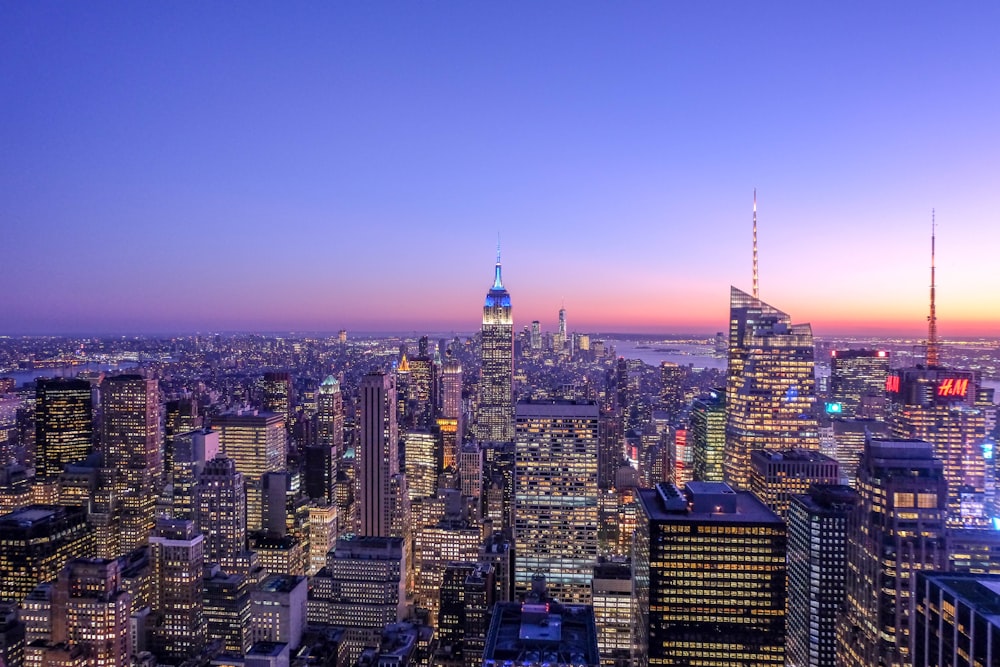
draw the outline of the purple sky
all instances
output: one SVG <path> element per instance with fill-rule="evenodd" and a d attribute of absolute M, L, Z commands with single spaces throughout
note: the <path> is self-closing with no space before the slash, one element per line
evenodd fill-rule
<path fill-rule="evenodd" d="M 5 3 L 0 6 L 0 214 L 5 281 L 0 293 L 0 333 L 234 330 L 471 330 L 478 327 L 483 297 L 491 282 L 497 232 L 502 236 L 505 276 L 518 328 L 536 318 L 550 331 L 564 302 L 571 330 L 715 331 L 725 328 L 730 283 L 750 290 L 751 191 L 757 186 L 762 297 L 818 332 L 922 332 L 926 323 L 931 208 L 938 210 L 938 330 L 946 336 L 1000 333 L 1000 53 L 997 47 L 1000 3 L 551 2 L 537 3 Z"/>

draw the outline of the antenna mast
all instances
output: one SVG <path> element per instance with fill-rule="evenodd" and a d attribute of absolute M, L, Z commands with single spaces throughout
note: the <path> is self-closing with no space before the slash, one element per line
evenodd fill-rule
<path fill-rule="evenodd" d="M 758 263 L 757 227 L 756 187 L 754 188 L 753 195 L 753 297 L 759 300 L 759 286 Z"/>
<path fill-rule="evenodd" d="M 931 265 L 930 304 L 930 310 L 928 318 L 928 337 L 926 361 L 928 367 L 934 367 L 939 365 L 939 346 L 937 332 L 935 297 L 935 242 L 936 228 L 935 211 L 932 207 Z"/>

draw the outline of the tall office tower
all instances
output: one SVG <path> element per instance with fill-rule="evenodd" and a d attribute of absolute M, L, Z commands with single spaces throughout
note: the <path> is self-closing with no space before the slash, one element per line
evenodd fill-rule
<path fill-rule="evenodd" d="M 309 541 L 309 555 L 306 570 L 306 574 L 310 576 L 314 575 L 325 566 L 327 553 L 334 547 L 338 534 L 336 505 L 313 505 L 308 508 L 309 526 L 308 535 Z"/>
<path fill-rule="evenodd" d="M 660 398 L 662 407 L 666 412 L 669 420 L 673 421 L 678 417 L 685 406 L 685 380 L 687 373 L 686 368 L 668 361 L 662 361 L 660 367 L 660 376 L 662 387 Z"/>
<path fill-rule="evenodd" d="M 399 473 L 398 435 L 395 406 L 396 396 L 394 379 L 392 375 L 380 372 L 366 374 L 362 379 L 360 390 L 360 445 L 358 449 L 358 530 L 360 535 L 371 537 L 388 537 L 393 534 L 392 517 L 391 479 Z"/>
<path fill-rule="evenodd" d="M 0 604 L 0 661 L 7 667 L 23 667 L 25 655 L 25 623 L 18 618 L 18 607 L 12 603 Z"/>
<path fill-rule="evenodd" d="M 324 499 L 328 502 L 336 502 L 336 482 L 339 466 L 344 454 L 344 413 L 342 393 L 339 382 L 332 376 L 328 376 L 321 384 L 316 395 L 317 409 L 315 420 L 316 428 L 316 441 L 307 451 L 306 482 L 308 495 L 315 500 Z"/>
<path fill-rule="evenodd" d="M 879 403 L 884 404 L 886 379 L 889 371 L 890 357 L 888 352 L 880 350 L 834 350 L 831 357 L 830 402 L 835 407 L 833 412 L 844 418 L 865 417 L 866 413 L 874 415 L 880 412 L 876 409 Z"/>
<path fill-rule="evenodd" d="M 1000 577 L 969 574 L 921 573 L 917 576 L 915 634 L 914 667 L 976 667 L 1000 664 Z"/>
<path fill-rule="evenodd" d="M 871 438 L 886 439 L 890 437 L 890 425 L 885 421 L 878 421 L 874 419 L 833 419 L 831 426 L 833 430 L 834 446 L 833 456 L 839 463 L 842 482 L 852 487 L 856 486 L 857 472 L 859 462 L 867 439 Z"/>
<path fill-rule="evenodd" d="M 410 501 L 435 496 L 437 488 L 437 478 L 440 468 L 438 439 L 435 434 L 423 429 L 405 431 L 403 435 L 404 447 L 404 464 Z"/>
<path fill-rule="evenodd" d="M 480 499 L 482 495 L 483 483 L 484 459 L 483 450 L 479 442 L 471 442 L 463 445 L 458 461 L 458 466 L 461 494 L 466 497 Z"/>
<path fill-rule="evenodd" d="M 602 667 L 631 667 L 632 663 L 634 605 L 632 594 L 632 576 L 631 563 L 626 561 L 603 561 L 594 566 L 592 589 L 593 606 L 598 635 L 598 644 Z"/>
<path fill-rule="evenodd" d="M 221 451 L 234 462 L 236 469 L 244 478 L 246 489 L 247 530 L 261 530 L 263 526 L 262 511 L 262 477 L 265 473 L 284 469 L 287 455 L 287 438 L 284 421 L 280 415 L 272 413 L 251 413 L 222 414 L 213 420 L 212 427 L 219 432 Z"/>
<path fill-rule="evenodd" d="M 198 401 L 193 398 L 180 398 L 171 400 L 165 403 L 164 427 L 163 431 L 164 437 L 163 464 L 165 478 L 163 483 L 171 483 L 174 470 L 174 451 L 175 439 L 179 436 L 202 428 L 203 420 L 198 414 Z"/>
<path fill-rule="evenodd" d="M 531 578 L 538 573 L 544 576 L 555 597 L 566 602 L 590 603 L 593 568 L 597 558 L 598 492 L 597 477 L 598 405 L 591 401 L 550 400 L 535 402 L 519 402 L 516 409 L 514 530 L 515 590 L 521 595 L 531 590 Z"/>
<path fill-rule="evenodd" d="M 457 463 L 457 457 L 462 441 L 461 424 L 459 419 L 439 418 L 435 422 L 435 427 L 434 432 L 440 441 L 441 467 L 442 471 L 446 469 L 455 467 Z"/>
<path fill-rule="evenodd" d="M 206 642 L 220 641 L 224 652 L 240 655 L 247 652 L 251 646 L 250 635 L 250 591 L 247 577 L 241 574 L 232 574 L 224 572 L 217 564 L 207 568 L 203 582 L 203 609 L 206 627 Z"/>
<path fill-rule="evenodd" d="M 105 458 L 105 466 L 113 471 L 113 485 L 119 505 L 120 532 L 119 553 L 126 553 L 147 543 L 155 522 L 154 513 L 157 490 L 162 480 L 162 460 L 159 412 L 159 392 L 157 380 L 135 375 L 120 375 L 106 378 L 101 385 L 102 429 L 101 443 Z"/>
<path fill-rule="evenodd" d="M 886 385 L 889 405 L 889 421 L 893 437 L 920 439 L 932 443 L 935 456 L 943 462 L 948 488 L 948 522 L 950 526 L 986 527 L 988 523 L 985 510 L 985 461 L 983 446 L 986 436 L 984 410 L 975 405 L 978 383 L 974 372 L 952 370 L 940 367 L 928 369 L 918 367 L 894 371 L 889 374 Z"/>
<path fill-rule="evenodd" d="M 668 438 L 667 445 L 668 478 L 676 485 L 683 486 L 688 482 L 693 480 L 693 451 L 689 437 L 689 431 L 684 428 L 673 429 L 672 438 L 669 433 L 664 437 Z M 658 481 L 667 481 L 667 479 L 659 479 Z"/>
<path fill-rule="evenodd" d="M 807 494 L 793 496 L 788 512 L 788 581 L 787 656 L 789 665 L 831 667 L 835 666 L 837 616 L 845 601 L 846 548 L 848 516 L 859 501 L 857 493 L 849 487 L 838 485 L 819 485 L 811 488 Z"/>
<path fill-rule="evenodd" d="M 294 650 L 300 646 L 307 618 L 307 599 L 308 579 L 303 576 L 292 576 L 284 574 L 272 574 L 250 592 L 250 617 L 251 639 L 254 643 L 261 642 L 284 643 Z"/>
<path fill-rule="evenodd" d="M 735 487 L 747 488 L 750 465 L 750 451 L 756 449 L 819 449 L 818 424 L 815 412 L 814 346 L 810 324 L 793 325 L 788 315 L 732 286 L 726 402 L 727 410 L 727 436 L 724 466 L 726 481 Z"/>
<path fill-rule="evenodd" d="M 196 502 L 198 524 L 205 538 L 204 549 L 204 560 L 208 563 L 219 563 L 228 568 L 234 567 L 234 558 L 245 551 L 247 533 L 246 492 L 243 475 L 239 472 L 233 458 L 218 457 L 207 462 L 199 477 L 196 493 Z"/>
<path fill-rule="evenodd" d="M 568 337 L 566 323 L 566 312 L 564 307 L 561 307 L 558 314 L 558 326 L 557 331 L 553 339 L 553 347 L 555 352 L 559 354 L 563 353 L 566 347 L 568 341 Z"/>
<path fill-rule="evenodd" d="M 537 319 L 531 322 L 530 337 L 530 346 L 531 350 L 536 351 L 541 350 L 542 346 L 542 337 L 540 327 L 540 323 Z"/>
<path fill-rule="evenodd" d="M 52 505 L 32 505 L 0 517 L 0 568 L 3 584 L 0 588 L 0 600 L 20 602 L 40 583 L 54 579 L 68 561 L 74 558 L 88 558 L 94 556 L 94 538 L 86 522 L 86 511 L 79 507 L 64 507 Z"/>
<path fill-rule="evenodd" d="M 616 471 L 624 453 L 624 435 L 622 429 L 622 422 L 612 409 L 601 408 L 599 422 L 598 471 L 598 482 L 600 490 L 614 488 Z"/>
<path fill-rule="evenodd" d="M 353 664 L 365 646 L 376 644 L 384 627 L 403 619 L 407 612 L 406 586 L 407 554 L 400 538 L 353 536 L 339 538 L 335 548 L 328 555 L 326 571 L 312 578 L 313 592 L 308 600 L 309 622 L 339 626 L 346 628 L 344 641 L 347 651 L 347 664 Z"/>
<path fill-rule="evenodd" d="M 514 436 L 513 379 L 513 321 L 510 295 L 502 284 L 500 254 L 498 246 L 494 283 L 485 298 L 481 339 L 482 360 L 476 423 L 476 438 L 481 441 L 512 441 Z"/>
<path fill-rule="evenodd" d="M 17 427 L 17 414 L 21 404 L 21 399 L 17 396 L 0 393 L 0 466 L 22 463 L 27 459 L 26 450 L 19 446 Z"/>
<path fill-rule="evenodd" d="M 65 465 L 82 460 L 92 451 L 93 443 L 92 391 L 89 381 L 76 379 L 51 379 L 39 378 L 36 383 L 35 423 L 36 427 L 35 446 L 36 480 L 47 483 L 55 481 L 62 472 Z"/>
<path fill-rule="evenodd" d="M 488 489 L 498 489 L 501 504 L 499 510 L 500 515 L 499 530 L 512 530 L 513 523 L 515 452 L 516 448 L 513 442 L 480 443 L 483 449 L 484 465 L 484 487 Z M 495 503 L 489 508 L 491 513 L 495 508 Z"/>
<path fill-rule="evenodd" d="M 131 611 L 131 596 L 122 588 L 119 561 L 113 560 L 79 558 L 69 561 L 60 573 L 52 590 L 51 643 L 85 647 L 91 665 L 102 667 L 127 667 L 131 665 L 129 651 L 129 619 Z"/>
<path fill-rule="evenodd" d="M 437 387 L 436 368 L 430 356 L 417 356 L 409 360 L 412 394 L 415 401 L 415 417 L 421 420 L 425 420 L 430 416 L 437 401 Z"/>
<path fill-rule="evenodd" d="M 464 519 L 456 518 L 444 518 L 435 525 L 418 528 L 415 532 L 413 552 L 416 595 L 415 599 L 418 606 L 428 610 L 429 623 L 433 626 L 437 627 L 441 588 L 446 564 L 453 561 L 476 562 L 482 542 L 480 527 Z"/>
<path fill-rule="evenodd" d="M 158 519 L 154 535 L 149 538 L 155 595 L 152 607 L 157 619 L 153 640 L 155 651 L 161 662 L 178 661 L 175 665 L 193 655 L 204 646 L 205 632 L 202 592 L 204 557 L 204 538 L 193 521 Z"/>
<path fill-rule="evenodd" d="M 265 372 L 263 379 L 263 411 L 281 415 L 287 428 L 291 427 L 293 389 L 290 372 Z"/>
<path fill-rule="evenodd" d="M 447 655 L 469 667 L 479 667 L 482 662 L 482 656 L 488 625 L 489 615 L 495 601 L 495 575 L 493 567 L 487 563 L 464 562 L 450 562 L 445 567 L 440 594 L 440 609 L 437 626 L 439 646 Z"/>
<path fill-rule="evenodd" d="M 693 459 L 693 479 L 697 481 L 720 482 L 724 480 L 724 467 L 723 463 L 726 437 L 725 390 L 718 389 L 698 398 L 693 402 L 689 423 L 688 435 Z"/>
<path fill-rule="evenodd" d="M 840 484 L 839 464 L 833 459 L 813 450 L 793 449 L 778 451 L 764 449 L 751 451 L 749 489 L 774 512 L 785 520 L 792 496 L 806 493 L 813 484 L 830 485 Z"/>
<path fill-rule="evenodd" d="M 945 530 L 947 487 L 942 462 L 933 456 L 932 444 L 917 440 L 870 440 L 866 445 L 859 467 L 857 489 L 860 499 L 848 521 L 846 588 L 846 605 L 837 629 L 839 664 L 849 667 L 864 667 L 872 665 L 901 666 L 911 663 L 911 616 L 916 572 L 923 570 L 943 570 L 947 564 Z"/>
<path fill-rule="evenodd" d="M 198 479 L 204 469 L 206 462 L 215 458 L 219 451 L 219 438 L 217 432 L 199 429 L 177 435 L 174 439 L 172 448 L 172 470 L 169 476 L 172 480 L 171 517 L 179 519 L 187 519 L 197 521 L 197 511 L 196 496 Z"/>
<path fill-rule="evenodd" d="M 705 667 L 740 665 L 784 665 L 786 590 L 786 531 L 784 522 L 749 492 L 736 492 L 721 482 L 691 482 L 683 492 L 669 484 L 638 490 L 638 512 L 633 565 L 636 601 L 636 666 L 697 664 Z"/>
<path fill-rule="evenodd" d="M 442 368 L 441 418 L 457 420 L 457 432 L 460 434 L 455 443 L 460 444 L 463 439 L 460 435 L 464 433 L 464 416 L 462 396 L 463 384 L 463 370 L 460 361 L 452 356 L 450 349 Z M 451 456 L 457 456 L 457 451 L 452 450 Z"/>

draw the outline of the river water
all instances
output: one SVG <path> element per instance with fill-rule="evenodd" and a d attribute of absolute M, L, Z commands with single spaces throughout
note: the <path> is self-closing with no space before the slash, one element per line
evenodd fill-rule
<path fill-rule="evenodd" d="M 112 364 L 92 362 L 84 364 L 10 372 L 0 374 L 0 377 L 13 377 L 18 387 L 31 382 L 40 377 L 57 378 L 72 378 L 83 372 L 118 372 L 134 368 L 139 364 L 135 362 L 123 362 Z"/>

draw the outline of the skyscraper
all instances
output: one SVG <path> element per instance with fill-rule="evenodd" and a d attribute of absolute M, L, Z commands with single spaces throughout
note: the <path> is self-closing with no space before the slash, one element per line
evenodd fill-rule
<path fill-rule="evenodd" d="M 51 643 L 57 645 L 64 643 L 83 646 L 94 667 L 128 667 L 130 663 L 128 634 L 132 598 L 121 586 L 120 563 L 116 560 L 78 558 L 70 561 L 60 573 L 52 590 Z"/>
<path fill-rule="evenodd" d="M 388 537 L 392 535 L 392 513 L 393 507 L 391 478 L 400 473 L 397 423 L 396 418 L 396 393 L 393 375 L 375 371 L 364 376 L 361 382 L 360 411 L 360 439 L 357 482 L 358 488 L 359 534 L 368 537 Z"/>
<path fill-rule="evenodd" d="M 598 491 L 597 478 L 598 406 L 592 401 L 550 400 L 552 401 L 518 402 L 516 416 L 514 503 L 515 587 L 519 594 L 530 592 L 532 576 L 539 574 L 545 577 L 553 596 L 566 602 L 590 603 L 592 572 L 597 558 Z"/>
<path fill-rule="evenodd" d="M 819 449 L 818 424 L 815 412 L 814 344 L 810 324 L 793 325 L 787 314 L 731 286 L 730 334 L 726 400 L 727 410 L 727 431 L 725 473 L 727 483 L 740 488 L 747 488 L 750 467 L 749 452 L 754 449 Z"/>
<path fill-rule="evenodd" d="M 513 420 L 514 416 L 513 401 L 513 323 L 510 295 L 502 284 L 500 254 L 498 247 L 494 282 L 485 299 L 481 340 L 482 358 L 478 408 L 476 422 L 476 436 L 481 441 L 512 441 L 514 435 Z"/>
<path fill-rule="evenodd" d="M 263 529 L 262 506 L 262 478 L 265 473 L 284 470 L 287 456 L 287 437 L 283 418 L 277 413 L 252 413 L 224 414 L 213 419 L 212 426 L 220 432 L 220 446 L 224 454 L 233 460 L 237 471 L 242 474 L 246 487 L 247 527 L 250 531 Z"/>
<path fill-rule="evenodd" d="M 792 496 L 806 493 L 813 484 L 829 485 L 838 484 L 840 479 L 839 466 L 835 460 L 816 451 L 799 449 L 791 449 L 782 451 L 766 450 L 755 450 L 751 452 L 751 465 L 749 488 L 757 497 L 782 518 L 786 520 L 789 505 Z"/>
<path fill-rule="evenodd" d="M 725 390 L 712 390 L 708 395 L 696 399 L 693 403 L 689 423 L 689 440 L 692 451 L 694 480 L 720 482 L 725 478 L 723 464 L 726 436 Z"/>
<path fill-rule="evenodd" d="M 103 415 L 101 444 L 104 452 L 106 467 L 113 472 L 113 486 L 119 502 L 120 538 L 119 553 L 126 553 L 146 543 L 154 526 L 155 500 L 162 477 L 162 440 L 160 428 L 158 381 L 137 375 L 121 375 L 106 378 L 101 385 L 101 403 Z"/>
<path fill-rule="evenodd" d="M 92 410 L 92 391 L 89 381 L 76 379 L 51 379 L 39 378 L 36 383 L 36 404 L 35 413 L 36 435 L 36 477 L 39 481 L 50 482 L 58 477 L 66 464 L 83 460 L 92 450 L 93 429 Z"/>
<path fill-rule="evenodd" d="M 831 357 L 830 402 L 836 408 L 830 412 L 844 418 L 873 417 L 877 410 L 872 410 L 876 403 L 885 403 L 885 384 L 889 369 L 890 358 L 888 352 L 881 350 L 834 350 Z"/>
<path fill-rule="evenodd" d="M 445 419 L 451 419 L 456 421 L 457 435 L 456 441 L 450 451 L 443 452 L 442 458 L 453 462 L 458 454 L 458 448 L 463 440 L 464 426 L 464 420 L 462 394 L 463 386 L 463 369 L 459 360 L 453 357 L 450 348 L 443 363 L 442 376 L 441 416 Z"/>
<path fill-rule="evenodd" d="M 286 427 L 290 427 L 292 414 L 292 385 L 290 372 L 265 372 L 263 379 L 263 411 L 270 412 L 281 415 L 285 422 Z"/>
<path fill-rule="evenodd" d="M 872 665 L 900 666 L 911 664 L 911 616 L 916 573 L 921 570 L 944 570 L 947 564 L 945 522 L 947 499 L 947 485 L 941 461 L 934 457 L 931 443 L 917 440 L 870 440 L 866 445 L 858 470 L 857 491 L 861 499 L 849 516 L 847 534 L 846 606 L 837 631 L 839 664 L 849 667 L 866 667 Z"/>
<path fill-rule="evenodd" d="M 205 628 L 202 597 L 204 554 L 204 538 L 192 521 L 158 519 L 154 535 L 150 539 L 151 558 L 153 569 L 154 602 L 153 608 L 158 620 L 154 637 L 154 645 L 162 663 L 173 659 L 176 665 L 202 648 L 205 641 Z"/>
<path fill-rule="evenodd" d="M 203 547 L 205 563 L 219 563 L 228 568 L 234 566 L 234 559 L 246 549 L 247 526 L 246 505 L 246 492 L 244 479 L 232 458 L 218 457 L 207 462 L 199 478 L 196 490 L 196 511 L 199 526 L 206 539 Z"/>
<path fill-rule="evenodd" d="M 749 492 L 736 492 L 721 482 L 691 482 L 683 492 L 671 484 L 661 483 L 654 489 L 638 489 L 638 518 L 635 538 L 633 572 L 636 601 L 636 667 L 655 665 L 748 666 L 784 666 L 786 590 L 786 531 L 784 522 Z"/>

